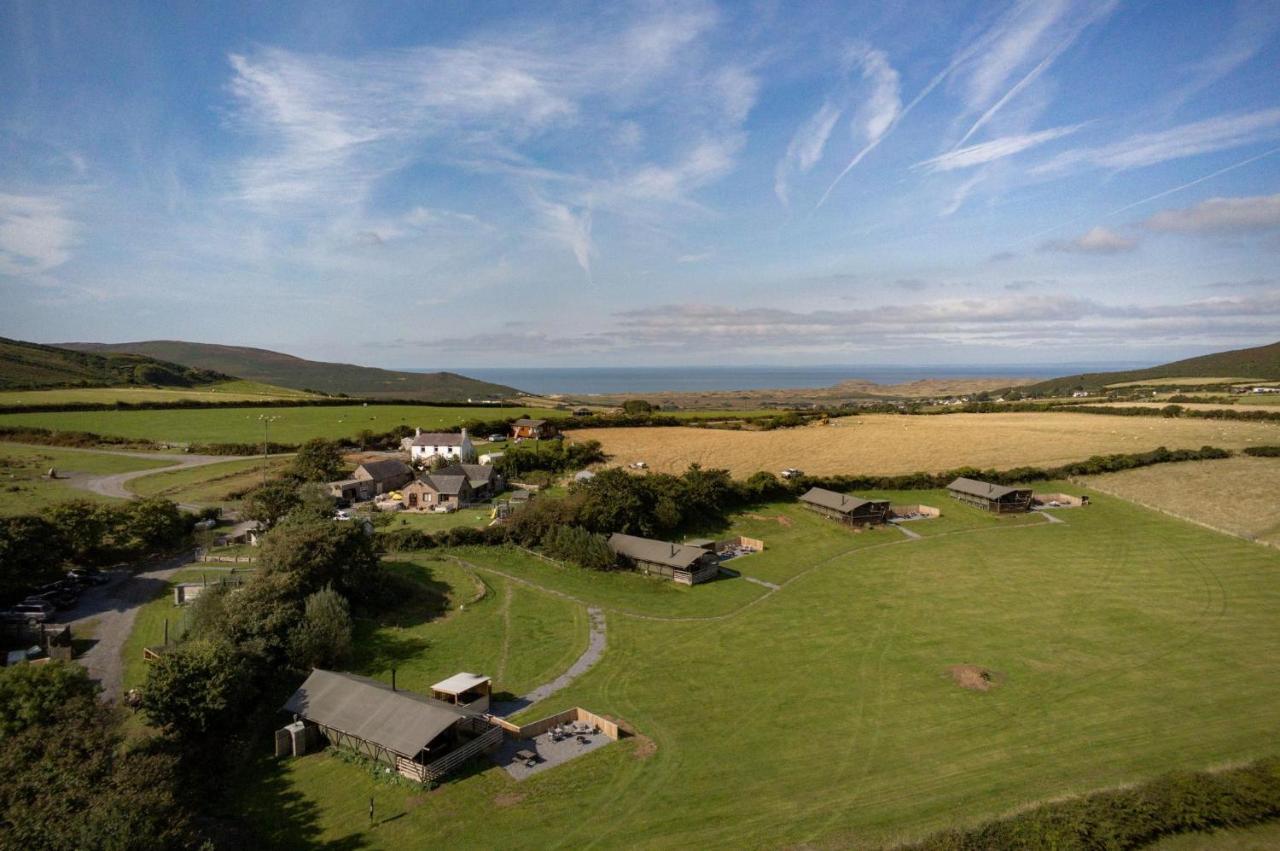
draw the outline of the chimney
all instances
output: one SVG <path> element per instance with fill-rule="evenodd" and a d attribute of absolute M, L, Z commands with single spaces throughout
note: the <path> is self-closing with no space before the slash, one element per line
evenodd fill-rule
<path fill-rule="evenodd" d="M 415 429 L 415 438 L 421 435 L 421 431 L 420 427 L 416 428 Z"/>
<path fill-rule="evenodd" d="M 468 434 L 467 430 L 464 426 L 461 430 L 461 439 L 465 442 L 468 438 Z"/>
<path fill-rule="evenodd" d="M 396 685 L 396 670 L 393 666 L 391 669 L 391 687 L 393 692 L 397 690 Z"/>

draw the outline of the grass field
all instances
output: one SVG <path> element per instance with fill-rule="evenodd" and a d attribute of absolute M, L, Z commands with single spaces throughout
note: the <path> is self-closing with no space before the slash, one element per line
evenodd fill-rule
<path fill-rule="evenodd" d="M 403 425 L 429 430 L 453 427 L 469 419 L 479 418 L 490 419 L 521 416 L 531 409 L 495 407 L 487 408 L 380 405 L 369 406 L 352 405 L 269 408 L 25 413 L 0 415 L 0 425 L 31 426 L 53 429 L 87 431 L 105 435 L 179 443 L 254 443 L 263 441 L 264 425 L 259 416 L 274 417 L 269 427 L 272 442 L 297 444 L 314 437 L 335 439 L 353 437 L 365 428 L 378 434 Z M 536 416 L 544 418 L 564 415 L 568 412 L 534 411 Z"/>
<path fill-rule="evenodd" d="M 1110 493 L 1204 523 L 1231 533 L 1280 545 L 1280 458 L 1242 456 L 1227 459 L 1156 466 L 1087 478 L 1087 483 Z"/>
<path fill-rule="evenodd" d="M 190 401 L 228 402 L 235 401 L 264 401 L 297 398 L 316 398 L 313 393 L 242 380 L 235 380 L 193 389 L 183 388 L 122 387 L 102 388 L 69 388 L 46 390 L 14 391 L 0 391 L 0 406 L 88 404 L 140 403 Z"/>
<path fill-rule="evenodd" d="M 1084 400 L 1089 405 L 1100 407 L 1119 407 L 1164 408 L 1172 404 L 1188 410 L 1221 410 L 1276 412 L 1276 406 L 1280 404 L 1280 399 L 1274 400 L 1258 397 L 1250 396 L 1246 397 L 1233 397 L 1237 402 L 1222 401 L 1222 403 L 1202 402 L 1174 402 L 1170 400 L 1143 402 L 1127 402 L 1123 401 L 1109 402 L 1100 401 L 1096 402 Z"/>
<path fill-rule="evenodd" d="M 1056 512 L 1064 523 L 1008 522 L 940 507 L 961 525 L 917 540 L 804 525 L 800 515 L 774 533 L 776 592 L 736 578 L 685 590 L 630 574 L 591 574 L 547 565 L 513 551 L 470 549 L 460 553 L 489 584 L 496 568 L 606 608 L 609 648 L 598 666 L 524 717 L 578 705 L 623 718 L 644 734 L 518 784 L 496 769 L 468 772 L 429 795 L 372 781 L 367 772 L 324 754 L 263 764 L 262 773 L 242 787 L 244 811 L 281 845 L 540 847 L 843 847 L 901 840 L 954 824 L 972 823 L 1047 799 L 1135 781 L 1175 768 L 1201 768 L 1250 759 L 1271 752 L 1280 715 L 1279 553 L 1096 494 L 1090 508 Z M 965 662 L 995 671 L 997 687 L 984 693 L 959 688 L 946 671 Z M 487 625 L 465 633 L 471 660 L 489 659 L 508 639 Z M 380 822 L 370 830 L 364 814 L 373 795 Z M 549 630 L 568 614 L 534 614 Z M 836 531 L 858 545 L 841 556 Z M 418 651 L 429 664 L 435 647 L 428 638 Z"/>
<path fill-rule="evenodd" d="M 1120 388 L 1138 386 L 1158 387 L 1163 386 L 1185 386 L 1189 387 L 1216 384 L 1234 384 L 1256 382 L 1257 380 L 1244 377 L 1203 377 L 1191 376 L 1189 377 L 1169 377 L 1114 383 L 1105 385 L 1110 388 Z"/>
<path fill-rule="evenodd" d="M 232 496 L 262 482 L 263 462 L 261 458 L 223 462 L 139 477 L 127 483 L 127 489 L 141 496 L 160 496 L 182 504 L 221 506 L 230 506 L 239 501 Z M 291 458 L 274 456 L 267 463 L 268 476 L 276 476 L 291 464 Z"/>
<path fill-rule="evenodd" d="M 867 415 L 832 420 L 832 425 L 760 432 L 654 428 L 582 430 L 571 433 L 573 440 L 598 439 L 614 462 L 624 464 L 643 459 L 654 471 L 681 472 L 691 463 L 726 468 L 739 477 L 761 470 L 776 471 L 793 466 L 812 474 L 890 474 L 951 469 L 966 465 L 1006 468 L 1022 465 L 1055 465 L 1079 460 L 1094 454 L 1145 451 L 1162 445 L 1172 448 L 1197 448 L 1205 444 L 1229 448 L 1280 442 L 1280 424 L 1054 413 L 1004 413 L 927 416 Z"/>
<path fill-rule="evenodd" d="M 384 528 L 390 530 L 401 528 L 411 528 L 431 532 L 439 531 L 460 526 L 468 526 L 480 528 L 490 525 L 492 506 L 488 504 L 478 506 L 468 507 L 454 512 L 441 514 L 431 513 L 401 512 L 393 515 L 394 519 Z"/>
<path fill-rule="evenodd" d="M 38 512 L 49 505 L 72 499 L 88 499 L 94 501 L 113 501 L 108 498 L 72 486 L 72 482 L 87 475 L 102 475 L 169 466 L 173 461 L 0 442 L 0 514 L 5 516 Z M 44 477 L 51 466 L 64 478 L 52 481 Z"/>

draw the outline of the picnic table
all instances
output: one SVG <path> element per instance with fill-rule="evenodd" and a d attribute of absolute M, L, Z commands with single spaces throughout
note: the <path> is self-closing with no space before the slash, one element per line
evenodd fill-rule
<path fill-rule="evenodd" d="M 528 766 L 531 766 L 535 764 L 539 761 L 539 757 L 534 751 L 527 749 L 521 749 L 516 752 L 516 758 L 522 761 Z"/>

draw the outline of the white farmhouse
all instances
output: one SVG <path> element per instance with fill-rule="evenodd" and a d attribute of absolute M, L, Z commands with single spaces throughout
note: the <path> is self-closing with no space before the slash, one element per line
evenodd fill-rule
<path fill-rule="evenodd" d="M 414 438 L 408 443 L 412 462 L 424 462 L 435 456 L 461 461 L 471 461 L 475 456 L 475 450 L 465 428 L 459 433 L 441 433 L 423 432 L 417 428 Z"/>

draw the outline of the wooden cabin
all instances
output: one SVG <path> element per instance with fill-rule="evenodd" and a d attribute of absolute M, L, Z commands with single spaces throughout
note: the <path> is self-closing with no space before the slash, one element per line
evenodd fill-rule
<path fill-rule="evenodd" d="M 620 561 L 646 574 L 662 576 L 681 584 L 691 585 L 715 579 L 719 572 L 719 558 L 713 551 L 699 547 L 649 539 L 614 532 L 608 540 L 608 545 Z"/>
<path fill-rule="evenodd" d="M 968 478 L 960 477 L 948 485 L 948 491 L 953 498 L 978 508 L 998 514 L 1030 511 L 1032 501 L 1032 490 L 1028 488 L 1018 488 L 998 485 Z"/>
<path fill-rule="evenodd" d="M 295 724 L 277 732 L 276 754 L 298 753 L 297 741 L 305 743 L 318 735 L 333 745 L 345 747 L 393 768 L 403 775 L 421 782 L 436 781 L 479 753 L 498 747 L 504 734 L 501 727 L 489 724 L 483 711 L 397 689 L 394 685 L 351 674 L 315 669 L 281 709 L 295 716 Z M 300 721 L 311 735 L 291 736 L 292 729 Z"/>
<path fill-rule="evenodd" d="M 846 525 L 861 527 L 885 523 L 888 517 L 890 502 L 886 500 L 868 500 L 821 488 L 814 487 L 800 497 L 800 501 L 805 507 L 822 515 Z"/>

